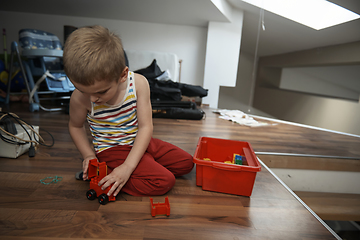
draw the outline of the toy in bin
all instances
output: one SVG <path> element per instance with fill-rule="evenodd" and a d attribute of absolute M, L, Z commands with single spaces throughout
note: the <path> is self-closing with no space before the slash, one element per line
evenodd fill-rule
<path fill-rule="evenodd" d="M 116 199 L 114 195 L 108 196 L 107 194 L 110 189 L 111 189 L 112 185 L 111 185 L 104 190 L 102 190 L 100 186 L 98 186 L 99 181 L 107 175 L 107 166 L 105 162 L 99 163 L 97 159 L 93 159 L 89 161 L 88 172 L 88 177 L 90 180 L 90 187 L 86 194 L 86 195 L 89 200 L 93 200 L 98 197 L 98 200 L 100 204 L 104 205 L 108 203 L 110 201 L 115 201 Z"/>
<path fill-rule="evenodd" d="M 222 139 L 205 137 L 200 137 L 194 156 L 193 161 L 196 165 L 196 184 L 204 190 L 219 192 L 244 196 L 251 196 L 257 172 L 261 171 L 261 166 L 249 142 Z"/>
<path fill-rule="evenodd" d="M 240 154 L 235 154 L 234 152 L 232 161 L 224 161 L 224 163 L 232 164 L 241 165 L 247 165 L 246 158 L 245 156 L 241 156 Z M 204 158 L 206 159 L 204 159 L 202 160 L 212 161 L 208 158 Z"/>

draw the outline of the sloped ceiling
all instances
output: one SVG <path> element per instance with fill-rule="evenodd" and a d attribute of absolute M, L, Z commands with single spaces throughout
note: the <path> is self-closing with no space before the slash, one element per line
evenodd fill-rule
<path fill-rule="evenodd" d="M 220 12 L 210 0 L 120 0 L 60 0 L 56 1 L 52 0 L 2 0 L 2 5 L 0 10 L 6 11 L 27 12 L 35 13 L 85 17 L 111 19 L 146 22 L 182 25 L 199 26 L 206 27 L 209 20 L 214 21 L 227 21 L 226 17 Z"/>
<path fill-rule="evenodd" d="M 40 0 L 2 0 L 1 11 L 29 12 L 43 14 L 49 14 L 112 19 L 182 25 L 187 25 L 201 27 L 207 27 L 208 21 L 215 21 L 226 22 L 227 18 L 220 12 L 210 0 L 100 0 L 62 0 L 58 1 Z M 297 51 L 301 50 L 333 45 L 357 41 L 360 41 L 360 19 L 318 31 L 312 29 L 276 15 L 269 12 L 265 12 L 265 31 L 260 31 L 259 42 L 258 56 L 265 56 Z M 244 11 L 244 20 L 241 49 L 251 54 L 255 52 L 255 45 L 258 32 L 259 9 L 239 0 L 227 0 L 234 9 L 240 9 Z M 333 2 L 360 14 L 360 0 L 330 0 Z"/>
<path fill-rule="evenodd" d="M 264 13 L 265 31 L 260 30 L 258 56 L 266 56 L 291 52 L 303 50 L 346 43 L 360 41 L 360 19 L 335 26 L 318 31 L 285 18 L 279 16 L 270 12 L 265 11 Z M 244 2 L 240 0 L 227 0 L 234 8 L 241 9 L 245 11 L 244 19 L 243 34 L 242 49 L 249 52 L 255 52 L 255 47 L 256 39 L 258 32 L 258 28 L 260 9 Z M 329 0 L 332 2 L 348 9 L 356 13 L 360 14 L 360 0 Z"/>

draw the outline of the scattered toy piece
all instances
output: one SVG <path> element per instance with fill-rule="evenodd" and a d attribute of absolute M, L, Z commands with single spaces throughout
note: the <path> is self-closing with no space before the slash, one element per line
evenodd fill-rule
<path fill-rule="evenodd" d="M 169 202 L 168 197 L 165 197 L 165 203 L 153 203 L 153 198 L 150 198 L 151 210 L 151 214 L 154 218 L 157 215 L 165 215 L 169 216 L 170 214 L 170 206 Z"/>
<path fill-rule="evenodd" d="M 43 179 L 40 180 L 41 183 L 45 185 L 48 185 L 52 183 L 56 183 L 62 180 L 64 178 L 60 176 L 55 176 L 53 177 L 47 177 Z M 50 180 L 52 181 L 47 181 Z"/>

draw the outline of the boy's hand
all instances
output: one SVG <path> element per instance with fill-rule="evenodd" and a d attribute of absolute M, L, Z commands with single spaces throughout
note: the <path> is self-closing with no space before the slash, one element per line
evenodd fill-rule
<path fill-rule="evenodd" d="M 89 156 L 89 157 L 84 158 L 83 163 L 83 178 L 84 182 L 86 180 L 88 180 L 88 169 L 89 161 L 92 159 L 97 159 L 97 158 L 93 156 Z"/>
<path fill-rule="evenodd" d="M 128 180 L 132 172 L 132 169 L 124 163 L 124 164 L 121 165 L 115 168 L 110 174 L 106 176 L 100 181 L 98 185 L 102 186 L 102 190 L 104 190 L 109 186 L 113 183 L 113 185 L 107 194 L 108 196 L 112 195 L 117 196 L 117 195 Z"/>

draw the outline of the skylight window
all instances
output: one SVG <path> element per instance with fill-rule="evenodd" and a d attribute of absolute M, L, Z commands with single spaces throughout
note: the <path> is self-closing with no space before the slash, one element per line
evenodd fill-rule
<path fill-rule="evenodd" d="M 312 28 L 318 30 L 319 30 L 333 26 L 350 21 L 360 18 L 360 15 L 346 9 L 328 1 L 324 0 L 243 0 L 243 1 L 258 7 L 276 14 Z"/>

